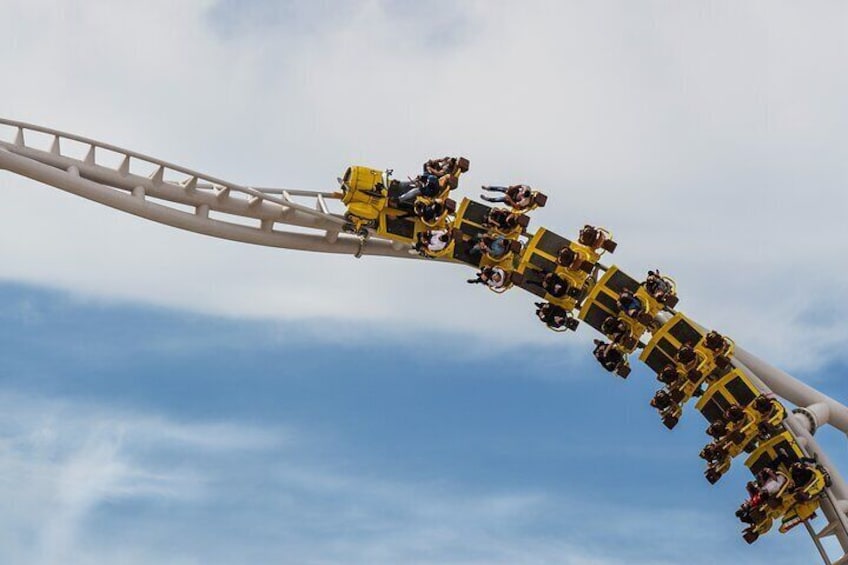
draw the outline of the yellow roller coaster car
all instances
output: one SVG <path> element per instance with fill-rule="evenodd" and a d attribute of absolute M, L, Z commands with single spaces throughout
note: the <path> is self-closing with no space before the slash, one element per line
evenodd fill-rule
<path fill-rule="evenodd" d="M 649 331 L 654 316 L 662 309 L 661 305 L 645 293 L 638 282 L 615 266 L 611 266 L 606 272 L 588 292 L 583 303 L 579 318 L 614 341 L 628 353 L 632 353 L 638 346 L 640 338 Z M 621 308 L 620 299 L 621 295 L 632 295 L 645 306 L 641 315 L 635 317 L 627 314 Z"/>
<path fill-rule="evenodd" d="M 586 259 L 581 270 L 574 270 L 563 266 L 556 260 L 563 249 L 570 249 L 574 244 L 567 239 L 544 228 L 540 228 L 529 241 L 519 261 L 516 271 L 524 276 L 524 280 L 518 285 L 529 292 L 568 311 L 576 308 L 590 287 L 592 280 L 588 277 L 594 268 L 598 256 L 587 253 L 583 255 Z"/>
<path fill-rule="evenodd" d="M 778 478 L 782 485 L 774 492 L 770 492 L 761 498 L 746 501 L 737 513 L 742 520 L 750 524 L 742 534 L 747 543 L 753 543 L 761 535 L 769 531 L 775 519 L 781 521 L 780 532 L 784 533 L 800 523 L 814 517 L 824 490 L 830 486 L 830 476 L 824 468 L 813 460 L 807 458 L 790 433 L 784 432 L 763 443 L 753 452 L 745 463 L 761 483 L 761 477 L 767 474 Z"/>
<path fill-rule="evenodd" d="M 726 410 L 733 406 L 748 406 L 761 393 L 740 370 L 734 369 L 717 381 L 709 386 L 705 393 L 696 405 L 696 409 L 701 412 L 710 425 L 723 420 Z"/>
<path fill-rule="evenodd" d="M 712 419 L 707 433 L 715 439 L 701 451 L 700 456 L 709 462 L 704 477 L 711 483 L 716 483 L 731 466 L 731 460 L 743 451 L 752 452 L 757 446 L 759 441 L 766 440 L 783 431 L 782 423 L 786 413 L 782 404 L 776 399 L 762 395 L 754 396 L 757 391 L 744 375 L 738 369 L 734 369 L 708 388 L 696 407 L 703 414 L 709 414 Z M 730 396 L 731 390 L 735 393 L 733 402 L 729 401 L 725 395 Z"/>
<path fill-rule="evenodd" d="M 346 217 L 352 225 L 352 230 L 358 232 L 366 228 L 376 228 L 378 218 L 387 205 L 387 190 L 390 180 L 390 176 L 388 172 L 361 166 L 350 166 L 340 180 L 343 195 L 342 201 L 347 207 Z"/>
<path fill-rule="evenodd" d="M 650 404 L 660 411 L 664 424 L 671 429 L 677 424 L 682 413 L 682 406 L 694 396 L 702 395 L 704 383 L 716 381 L 732 368 L 724 355 L 732 353 L 732 344 L 717 334 L 724 347 L 721 355 L 714 349 L 718 340 L 714 335 L 709 341 L 683 314 L 678 313 L 655 331 L 652 338 L 645 347 L 640 359 L 656 372 L 660 381 L 667 386 L 658 392 Z"/>
<path fill-rule="evenodd" d="M 729 364 L 729 357 L 733 351 L 732 341 L 713 331 L 706 335 L 714 334 L 708 339 L 684 314 L 678 313 L 653 332 L 653 337 L 639 358 L 658 374 L 669 365 L 683 365 L 688 372 L 694 369 L 707 375 L 714 373 L 716 368 L 726 368 Z"/>
<path fill-rule="evenodd" d="M 484 221 L 484 225 L 491 231 L 504 236 L 508 238 L 515 239 L 524 234 L 529 223 L 529 216 L 509 209 L 496 207 L 490 210 Z"/>
<path fill-rule="evenodd" d="M 350 166 L 339 180 L 342 192 L 342 202 L 348 207 L 345 217 L 348 222 L 346 230 L 365 236 L 370 229 L 383 237 L 409 244 L 416 242 L 420 233 L 429 229 L 443 229 L 453 222 L 449 216 L 455 212 L 456 203 L 448 197 L 449 191 L 457 186 L 459 176 L 468 169 L 468 162 L 465 158 L 435 160 L 444 164 L 439 178 L 426 172 L 432 161 L 425 164 L 425 174 L 412 181 L 404 182 L 391 178 L 391 171 L 382 171 L 361 166 Z"/>
<path fill-rule="evenodd" d="M 475 267 L 498 266 L 507 271 L 515 271 L 516 258 L 521 254 L 522 246 L 518 238 L 510 238 L 492 231 L 486 223 L 492 207 L 465 198 L 460 202 L 453 225 L 453 234 L 454 244 L 451 255 L 455 260 Z"/>

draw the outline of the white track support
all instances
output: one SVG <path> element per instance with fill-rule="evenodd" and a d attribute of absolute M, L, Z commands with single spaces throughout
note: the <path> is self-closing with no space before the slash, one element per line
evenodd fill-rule
<path fill-rule="evenodd" d="M 9 142 L 0 138 L 0 168 L 131 214 L 179 228 L 211 236 L 253 244 L 309 251 L 363 255 L 378 255 L 408 258 L 419 257 L 409 253 L 410 246 L 372 236 L 365 240 L 342 232 L 343 217 L 330 211 L 328 203 L 340 198 L 339 193 L 277 190 L 265 191 L 235 184 L 128 150 L 77 136 L 20 122 L 0 119 L 0 124 L 11 134 Z M 88 147 L 85 159 L 74 158 L 62 153 L 63 141 L 81 144 Z M 32 133 L 52 139 L 48 148 L 37 148 L 27 143 L 27 136 Z M 116 168 L 101 165 L 97 154 L 106 152 L 119 156 L 120 163 Z M 136 166 L 153 171 L 148 177 L 133 172 Z M 227 216 L 239 222 L 227 221 Z M 300 229 L 294 232 L 289 225 Z"/>
<path fill-rule="evenodd" d="M 848 407 L 771 365 L 742 348 L 737 347 L 735 356 L 759 376 L 766 385 L 778 395 L 799 407 L 807 409 L 812 409 L 811 414 L 815 421 L 815 427 L 830 424 L 844 433 L 848 435 Z M 815 434 L 815 428 L 810 431 Z"/>

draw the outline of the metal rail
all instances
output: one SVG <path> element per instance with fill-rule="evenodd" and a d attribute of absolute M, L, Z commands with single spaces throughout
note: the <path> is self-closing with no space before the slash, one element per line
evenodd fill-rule
<path fill-rule="evenodd" d="M 336 193 L 276 190 L 265 191 L 236 184 L 132 151 L 82 137 L 21 122 L 0 119 L 0 128 L 4 125 L 12 140 L 0 140 L 0 168 L 134 215 L 175 227 L 211 236 L 253 244 L 317 252 L 419 258 L 410 253 L 411 246 L 372 236 L 366 240 L 343 232 L 345 221 L 342 216 L 329 210 L 328 201 L 339 197 Z M 85 158 L 73 158 L 62 151 L 63 140 L 87 146 Z M 46 135 L 51 140 L 49 148 L 37 148 L 27 143 L 27 133 Z M 99 156 L 107 151 L 120 162 L 117 167 L 104 166 Z M 135 172 L 139 168 L 152 170 L 148 177 Z"/>

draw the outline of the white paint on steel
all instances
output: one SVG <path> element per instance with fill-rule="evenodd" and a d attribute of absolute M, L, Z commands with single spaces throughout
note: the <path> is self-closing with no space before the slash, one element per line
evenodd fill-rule
<path fill-rule="evenodd" d="M 330 211 L 327 200 L 338 199 L 337 193 L 279 190 L 279 195 L 225 181 L 211 176 L 108 144 L 69 134 L 20 122 L 0 119 L 0 125 L 15 128 L 14 140 L 10 142 L 0 139 L 0 168 L 132 214 L 175 227 L 211 236 L 260 245 L 300 250 L 355 255 L 379 255 L 406 258 L 419 258 L 410 252 L 410 246 L 372 236 L 364 247 L 358 237 L 342 233 L 343 217 Z M 89 146 L 84 159 L 76 159 L 61 152 L 63 138 Z M 28 146 L 26 140 L 27 130 L 53 137 L 48 151 Z M 98 149 L 118 154 L 122 158 L 116 169 L 97 163 Z M 134 160 L 154 170 L 148 177 L 131 173 Z M 169 204 L 192 207 L 193 213 Z M 303 229 L 297 231 L 286 230 L 287 225 Z M 226 221 L 227 214 L 241 223 Z M 298 202 L 297 198 L 311 200 L 310 204 Z M 171 175 L 182 177 L 176 180 L 165 178 Z"/>

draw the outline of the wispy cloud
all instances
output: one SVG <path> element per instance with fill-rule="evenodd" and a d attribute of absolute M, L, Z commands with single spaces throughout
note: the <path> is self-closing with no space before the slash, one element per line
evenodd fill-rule
<path fill-rule="evenodd" d="M 336 458 L 325 456 L 334 444 L 291 430 L 254 428 L 233 422 L 183 423 L 152 414 L 119 411 L 98 405 L 1 394 L 0 409 L 0 496 L 7 511 L 0 513 L 0 558 L 7 562 L 24 563 L 176 563 L 307 563 L 416 564 L 553 563 L 569 565 L 670 564 L 692 544 L 721 551 L 723 556 L 740 554 L 751 564 L 764 554 L 728 544 L 722 531 L 702 526 L 719 521 L 707 510 L 676 510 L 658 501 L 650 510 L 621 501 L 588 498 L 577 488 L 567 495 L 526 488 L 503 490 L 421 478 L 413 480 L 377 470 L 365 471 L 338 465 Z M 782 540 L 784 557 L 760 562 L 791 563 L 808 548 Z M 691 563 L 713 563 L 713 554 L 692 555 Z"/>

